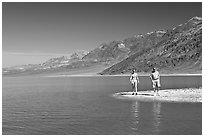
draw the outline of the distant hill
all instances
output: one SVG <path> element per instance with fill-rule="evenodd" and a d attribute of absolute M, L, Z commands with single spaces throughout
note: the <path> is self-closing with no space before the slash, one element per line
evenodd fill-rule
<path fill-rule="evenodd" d="M 3 68 L 3 75 L 22 75 L 35 74 L 51 72 L 55 72 L 62 71 L 66 70 L 66 67 L 71 66 L 73 65 L 70 65 L 76 62 L 80 62 L 83 56 L 87 54 L 89 52 L 85 51 L 78 51 L 80 52 L 75 52 L 71 55 L 68 57 L 64 56 L 55 58 L 52 58 L 45 62 L 41 64 L 35 64 L 21 65 L 7 68 Z"/>
<path fill-rule="evenodd" d="M 127 38 L 121 41 L 113 41 L 109 43 L 103 43 L 93 50 L 88 52 L 84 51 L 75 52 L 69 57 L 61 56 L 63 57 L 53 58 L 41 64 L 33 64 L 10 67 L 11 68 L 3 68 L 3 75 L 23 75 L 34 74 L 49 73 L 68 72 L 79 69 L 81 72 L 87 70 L 87 69 L 96 71 L 94 67 L 98 68 L 99 65 L 101 69 L 98 69 L 98 74 L 105 75 L 128 73 L 129 73 L 131 69 L 136 68 L 138 72 L 149 72 L 153 66 L 159 68 L 160 71 L 167 72 L 185 72 L 194 71 L 202 72 L 202 18 L 198 17 L 194 17 L 182 25 L 181 24 L 174 28 L 166 30 L 161 30 L 152 32 L 142 35 L 142 34 Z M 101 72 L 102 69 L 106 69 L 104 70 Z"/>

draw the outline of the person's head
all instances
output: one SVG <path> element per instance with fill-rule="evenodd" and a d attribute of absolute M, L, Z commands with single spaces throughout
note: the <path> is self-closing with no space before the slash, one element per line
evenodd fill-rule
<path fill-rule="evenodd" d="M 153 66 L 152 72 L 155 72 L 156 70 L 155 66 L 154 68 Z"/>
<path fill-rule="evenodd" d="M 132 69 L 132 73 L 135 73 L 136 71 L 136 69 Z"/>

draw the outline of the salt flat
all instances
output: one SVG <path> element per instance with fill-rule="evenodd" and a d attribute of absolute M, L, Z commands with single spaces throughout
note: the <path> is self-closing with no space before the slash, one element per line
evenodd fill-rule
<path fill-rule="evenodd" d="M 115 97 L 122 99 L 130 99 L 142 101 L 156 101 L 173 102 L 202 102 L 202 88 L 187 88 L 183 89 L 170 89 L 160 90 L 159 92 L 159 96 L 154 96 L 154 91 L 150 90 L 146 91 L 140 91 L 139 90 L 138 95 L 132 95 L 132 92 L 122 92 L 114 94 Z"/>

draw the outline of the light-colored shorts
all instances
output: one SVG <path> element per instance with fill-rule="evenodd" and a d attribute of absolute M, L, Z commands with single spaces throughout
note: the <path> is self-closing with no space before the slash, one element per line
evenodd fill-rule
<path fill-rule="evenodd" d="M 137 86 L 137 84 L 138 82 L 133 80 L 132 82 L 131 80 L 131 82 L 133 86 Z"/>
<path fill-rule="evenodd" d="M 160 80 L 158 78 L 157 80 L 153 80 L 153 88 L 159 87 L 160 88 L 161 87 Z"/>

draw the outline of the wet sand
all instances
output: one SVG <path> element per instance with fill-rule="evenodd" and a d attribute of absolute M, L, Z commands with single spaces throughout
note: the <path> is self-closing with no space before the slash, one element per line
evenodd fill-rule
<path fill-rule="evenodd" d="M 114 94 L 115 97 L 122 99 L 128 99 L 144 101 L 154 101 L 171 102 L 202 102 L 202 88 L 188 88 L 184 89 L 172 89 L 160 90 L 159 92 L 159 96 L 154 96 L 154 91 L 150 90 L 151 91 L 140 91 L 139 90 L 138 95 L 132 95 L 132 92 L 122 92 Z"/>

